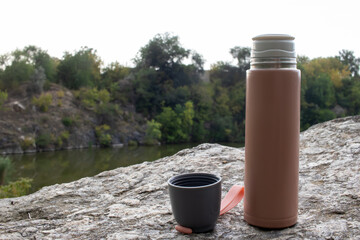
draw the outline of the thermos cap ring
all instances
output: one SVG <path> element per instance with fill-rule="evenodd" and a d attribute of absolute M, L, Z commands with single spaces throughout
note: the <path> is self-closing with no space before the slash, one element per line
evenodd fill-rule
<path fill-rule="evenodd" d="M 285 34 L 263 34 L 252 38 L 253 42 L 253 46 L 251 52 L 251 65 L 255 67 L 266 68 L 275 64 L 282 64 L 281 66 L 287 67 L 291 66 L 292 67 L 296 65 L 296 58 L 295 45 L 294 41 L 295 37 Z"/>

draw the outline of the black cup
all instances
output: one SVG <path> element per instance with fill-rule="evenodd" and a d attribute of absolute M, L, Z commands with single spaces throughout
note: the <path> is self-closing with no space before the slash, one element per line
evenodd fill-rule
<path fill-rule="evenodd" d="M 211 231 L 215 226 L 218 217 L 220 212 L 221 196 L 221 178 L 212 174 L 202 173 L 192 173 L 175 176 L 169 179 L 168 182 L 171 204 L 174 217 L 178 224 L 184 227 L 191 228 L 194 233 L 198 233 Z"/>

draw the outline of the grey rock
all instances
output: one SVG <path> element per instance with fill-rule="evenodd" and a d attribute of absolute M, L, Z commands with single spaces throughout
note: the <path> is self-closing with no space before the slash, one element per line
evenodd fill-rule
<path fill-rule="evenodd" d="M 342 116 L 346 114 L 346 109 L 345 109 L 339 105 L 337 104 L 332 110 L 336 115 L 337 116 Z"/>
<path fill-rule="evenodd" d="M 116 143 L 118 144 L 113 144 L 111 145 L 113 149 L 114 148 L 120 148 L 124 147 L 124 144 L 120 143 Z"/>
<path fill-rule="evenodd" d="M 24 105 L 17 101 L 13 101 L 15 102 L 10 103 L 11 107 L 12 107 L 13 111 L 17 112 L 21 112 L 26 110 L 26 107 L 25 109 Z"/>
<path fill-rule="evenodd" d="M 8 145 L 7 145 L 0 147 L 0 154 L 4 155 L 9 154 L 22 154 L 24 153 L 19 144 L 10 144 Z"/>
<path fill-rule="evenodd" d="M 194 148 L 183 150 L 172 156 L 163 158 L 153 162 L 148 162 L 104 172 L 92 177 L 88 177 L 73 182 L 45 187 L 33 194 L 18 198 L 0 200 L 0 239 L 175 239 L 329 239 L 360 239 L 360 116 L 335 120 L 314 126 L 301 134 L 299 198 L 299 215 L 298 222 L 295 226 L 281 230 L 264 230 L 248 225 L 243 219 L 243 207 L 242 203 L 218 219 L 216 227 L 213 232 L 188 236 L 176 232 L 174 228 L 176 223 L 171 211 L 167 187 L 167 179 L 177 174 L 199 171 L 210 172 L 221 175 L 223 179 L 223 196 L 233 184 L 243 185 L 244 175 L 244 148 L 237 149 L 216 144 L 202 144 Z"/>

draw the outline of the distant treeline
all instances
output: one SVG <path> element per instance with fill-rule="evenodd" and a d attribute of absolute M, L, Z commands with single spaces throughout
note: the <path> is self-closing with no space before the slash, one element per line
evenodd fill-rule
<path fill-rule="evenodd" d="M 0 56 L 0 107 L 8 93 L 27 81 L 29 94 L 40 94 L 52 82 L 60 84 L 74 91 L 85 103 L 106 102 L 110 108 L 102 107 L 101 114 L 110 114 L 114 106 L 118 107 L 135 106 L 137 112 L 142 114 L 148 123 L 147 138 L 148 143 L 159 141 L 169 143 L 186 142 L 190 141 L 199 142 L 207 141 L 211 142 L 244 141 L 246 71 L 250 66 L 250 48 L 234 46 L 229 52 L 237 62 L 236 66 L 226 62 L 218 62 L 210 67 L 210 81 L 203 81 L 204 71 L 203 66 L 205 59 L 196 52 L 182 47 L 178 37 L 167 33 L 157 35 L 141 48 L 134 60 L 135 68 L 125 67 L 116 62 L 102 68 L 101 59 L 94 49 L 84 47 L 73 53 L 65 52 L 62 59 L 51 57 L 46 51 L 34 46 L 29 46 L 11 53 Z M 355 57 L 353 51 L 343 50 L 335 57 L 310 59 L 304 56 L 298 56 L 298 67 L 302 72 L 301 99 L 301 131 L 314 124 L 338 117 L 360 114 L 360 82 L 359 71 L 360 59 Z M 108 121 L 117 121 L 110 117 L 103 120 Z"/>

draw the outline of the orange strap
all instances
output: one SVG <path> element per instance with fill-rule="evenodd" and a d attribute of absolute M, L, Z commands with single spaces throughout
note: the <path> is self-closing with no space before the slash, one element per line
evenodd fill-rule
<path fill-rule="evenodd" d="M 243 199 L 244 195 L 244 186 L 235 185 L 231 187 L 229 191 L 221 202 L 220 213 L 220 215 L 223 215 L 234 207 Z M 192 233 L 192 229 L 178 225 L 176 225 L 175 228 L 178 231 L 185 234 L 190 234 Z"/>
<path fill-rule="evenodd" d="M 227 194 L 226 194 L 225 198 L 221 201 L 220 214 L 221 215 L 225 214 L 227 212 L 237 205 L 243 198 L 244 196 L 244 187 L 238 185 L 234 185 L 234 187 L 233 185 Z"/>

